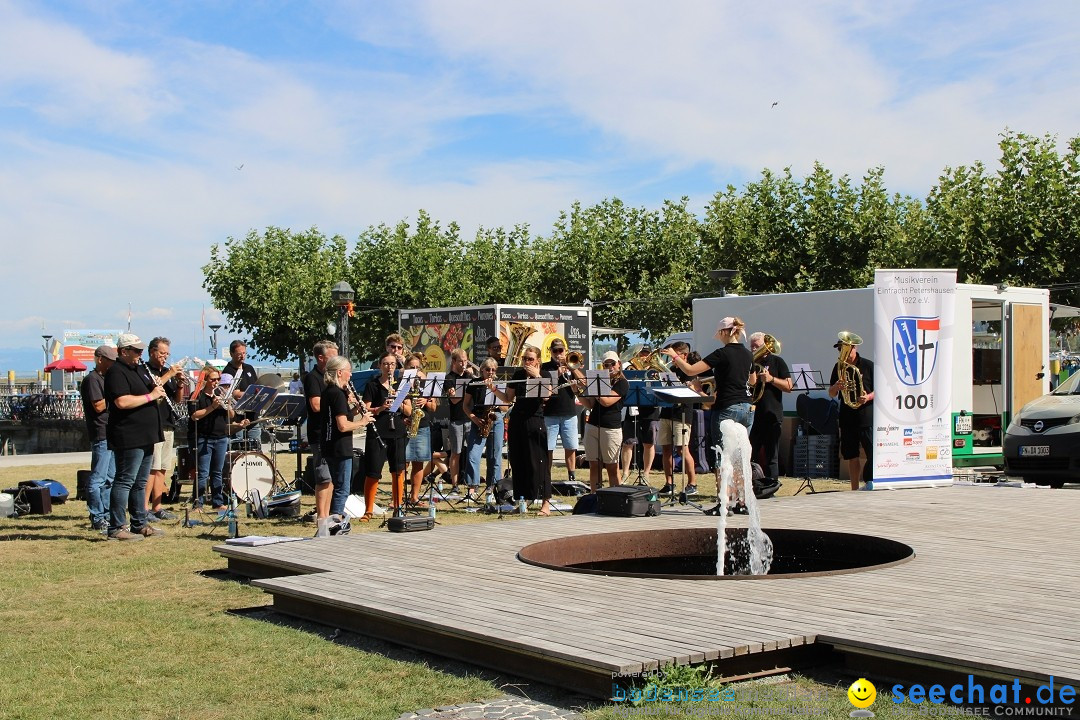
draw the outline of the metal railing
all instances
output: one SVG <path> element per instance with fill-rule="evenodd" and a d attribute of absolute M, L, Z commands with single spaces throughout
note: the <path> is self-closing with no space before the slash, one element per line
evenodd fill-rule
<path fill-rule="evenodd" d="M 72 393 L 35 393 L 33 394 L 0 396 L 0 421 L 26 423 L 42 420 L 82 420 L 84 416 L 80 395 Z"/>

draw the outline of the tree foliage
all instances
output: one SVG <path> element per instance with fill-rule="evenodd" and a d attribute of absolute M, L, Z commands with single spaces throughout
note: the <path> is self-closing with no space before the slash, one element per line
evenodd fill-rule
<path fill-rule="evenodd" d="M 353 355 L 377 353 L 386 334 L 396 329 L 398 308 L 471 306 L 497 304 L 594 305 L 594 325 L 641 329 L 654 338 L 690 326 L 691 297 L 715 292 L 707 270 L 723 266 L 740 271 L 728 289 L 743 292 L 789 292 L 866 286 L 878 267 L 956 267 L 961 282 L 1043 286 L 1073 282 L 1068 264 L 1080 254 L 1080 138 L 1072 138 L 1060 153 L 1052 136 L 1036 137 L 1006 130 L 1001 136 L 999 168 L 992 172 L 980 163 L 945 169 L 924 200 L 887 192 L 884 168 L 871 168 L 858 183 L 846 175 L 836 176 L 819 162 L 801 182 L 788 167 L 778 173 L 768 169 L 742 189 L 730 185 L 715 194 L 699 219 L 688 207 L 688 198 L 665 202 L 657 209 L 631 207 L 614 197 L 587 207 L 578 202 L 560 214 L 548 236 L 534 235 L 527 225 L 479 229 L 472 239 L 463 238 L 456 223 L 443 225 L 421 209 L 414 223 L 376 224 L 361 233 L 350 253 L 342 237 L 327 238 L 314 228 L 300 233 L 274 227 L 212 248 L 203 283 L 233 330 L 249 333 L 253 345 L 262 353 L 282 360 L 324 336 L 326 321 L 335 317 L 329 288 L 343 278 L 355 289 L 357 313 L 350 331 Z M 1077 303 L 1080 293 L 1075 290 L 1054 294 L 1056 301 Z"/>
<path fill-rule="evenodd" d="M 317 340 L 325 336 L 325 325 L 335 317 L 329 292 L 333 283 L 345 273 L 346 240 L 339 236 L 328 238 L 315 228 L 299 232 L 269 226 L 263 234 L 252 230 L 243 240 L 228 238 L 222 248 L 216 244 L 211 247 L 210 262 L 203 267 L 205 288 L 224 317 L 228 331 L 242 334 L 260 354 L 279 360 L 303 355 Z"/>

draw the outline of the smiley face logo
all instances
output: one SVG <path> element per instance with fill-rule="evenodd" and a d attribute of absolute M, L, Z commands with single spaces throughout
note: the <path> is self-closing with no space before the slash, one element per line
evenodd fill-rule
<path fill-rule="evenodd" d="M 876 688 L 872 683 L 864 678 L 860 678 L 848 688 L 848 698 L 852 705 L 857 708 L 864 709 L 873 704 L 876 698 Z"/>

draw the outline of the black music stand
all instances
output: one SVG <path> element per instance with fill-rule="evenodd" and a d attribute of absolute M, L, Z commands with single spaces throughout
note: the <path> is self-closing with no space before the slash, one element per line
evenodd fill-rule
<path fill-rule="evenodd" d="M 793 388 L 803 392 L 803 396 L 808 398 L 810 391 L 827 389 L 828 385 L 824 385 L 821 372 L 805 366 L 799 368 L 793 375 Z M 811 495 L 817 493 L 812 483 L 809 435 L 808 431 L 811 424 L 802 412 L 797 412 L 799 419 L 799 431 L 806 440 L 806 460 L 800 486 L 793 495 L 798 495 L 804 490 L 808 490 Z"/>
<path fill-rule="evenodd" d="M 631 379 L 627 377 L 629 388 L 627 396 L 624 400 L 624 406 L 647 407 L 656 407 L 658 403 L 649 380 L 641 379 Z M 638 462 L 636 449 L 631 454 L 631 461 L 630 470 L 637 469 L 637 476 L 633 485 L 640 486 L 648 486 L 643 465 L 644 457 L 644 446 L 642 442 L 641 462 Z M 634 438 L 640 442 L 639 432 L 639 424 L 640 412 L 633 415 Z"/>
<path fill-rule="evenodd" d="M 686 385 L 657 388 L 653 390 L 656 398 L 672 404 L 677 412 L 682 412 L 684 419 L 688 408 L 708 402 L 712 402 L 713 398 L 699 394 Z M 664 503 L 664 507 L 677 504 L 688 505 L 704 513 L 706 509 L 701 505 L 688 499 L 685 491 L 687 472 L 686 465 L 684 461 L 682 475 L 682 490 L 676 495 L 673 482 L 671 497 Z M 684 441 L 689 439 L 684 437 Z"/>

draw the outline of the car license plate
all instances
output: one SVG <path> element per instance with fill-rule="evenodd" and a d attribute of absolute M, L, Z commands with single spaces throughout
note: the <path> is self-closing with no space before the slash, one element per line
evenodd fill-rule
<path fill-rule="evenodd" d="M 1024 457 L 1039 456 L 1050 456 L 1050 446 L 1020 446 L 1020 456 Z"/>

